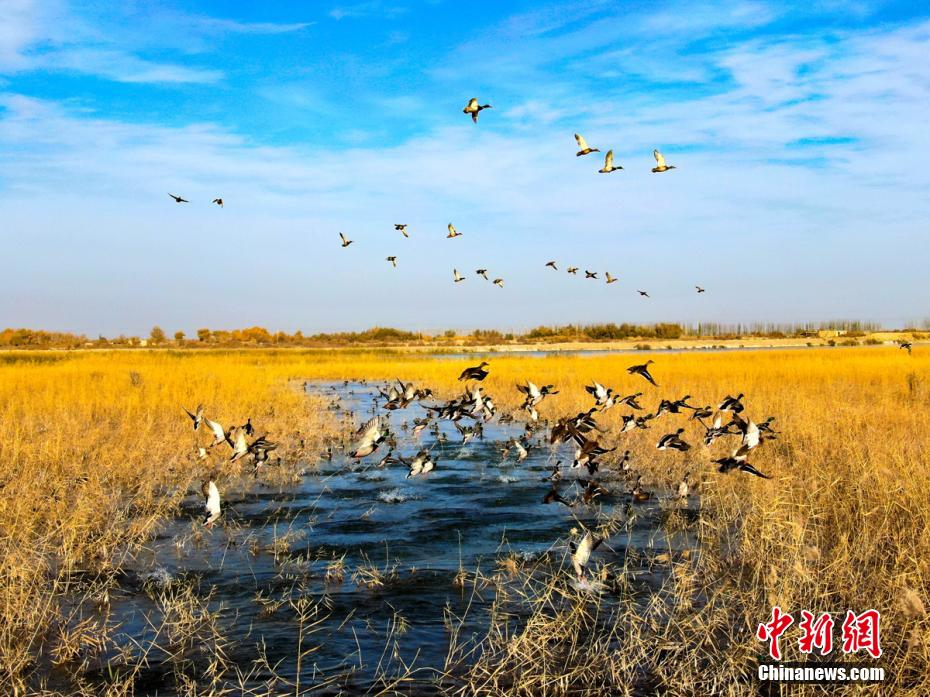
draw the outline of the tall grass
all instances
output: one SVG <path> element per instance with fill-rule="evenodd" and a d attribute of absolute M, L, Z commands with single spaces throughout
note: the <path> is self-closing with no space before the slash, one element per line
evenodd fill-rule
<path fill-rule="evenodd" d="M 727 452 L 727 445 L 700 446 L 700 428 L 690 423 L 684 438 L 697 446 L 686 456 L 656 452 L 654 442 L 684 419 L 664 416 L 650 431 L 604 437 L 605 442 L 634 450 L 634 465 L 653 486 L 673 482 L 689 469 L 701 498 L 701 516 L 692 524 L 701 552 L 669 562 L 671 573 L 663 593 L 644 605 L 623 599 L 608 611 L 565 590 L 564 578 L 527 571 L 518 600 L 523 609 L 518 624 L 507 611 L 490 616 L 490 630 L 469 653 L 468 670 L 461 670 L 462 647 L 453 645 L 446 684 L 464 694 L 596 694 L 657 690 L 678 694 L 745 694 L 755 690 L 754 665 L 766 648 L 753 637 L 757 624 L 766 620 L 772 606 L 837 614 L 874 608 L 881 610 L 886 684 L 868 689 L 877 694 L 927 694 L 930 690 L 930 626 L 924 608 L 930 588 L 930 435 L 924 411 L 930 403 L 930 354 L 917 350 L 912 357 L 895 348 L 784 351 L 493 358 L 485 387 L 502 409 L 515 409 L 522 397 L 512 386 L 523 379 L 555 384 L 560 391 L 541 405 L 543 419 L 572 414 L 591 406 L 582 386 L 593 378 L 624 393 L 642 391 L 647 412 L 661 399 L 690 395 L 693 404 L 716 404 L 727 393 L 744 392 L 749 415 L 758 420 L 773 414 L 781 436 L 757 449 L 751 462 L 773 479 L 717 474 L 710 460 Z M 99 571 L 119 564 L 119 552 L 142 542 L 205 472 L 193 458 L 194 433 L 179 406 L 205 402 L 209 414 L 239 424 L 250 416 L 296 457 L 313 456 L 330 427 L 321 408 L 294 388 L 293 380 L 402 377 L 450 396 L 462 387 L 454 378 L 473 360 L 378 352 L 232 351 L 47 354 L 62 358 L 37 362 L 0 361 L 0 492 L 0 682 L 20 686 L 39 660 L 61 642 L 62 599 L 74 570 Z M 658 389 L 626 373 L 625 367 L 653 357 Z M 800 658 L 790 632 L 782 643 L 787 661 Z M 604 414 L 602 424 L 617 426 L 621 409 Z M 816 688 L 797 686 L 785 692 L 813 693 Z"/>

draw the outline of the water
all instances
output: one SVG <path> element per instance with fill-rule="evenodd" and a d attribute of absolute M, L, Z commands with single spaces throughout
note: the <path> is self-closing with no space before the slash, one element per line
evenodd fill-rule
<path fill-rule="evenodd" d="M 320 683 L 322 675 L 342 675 L 342 690 L 361 690 L 372 680 L 393 622 L 406 630 L 395 635 L 397 655 L 418 668 L 442 668 L 448 647 L 447 610 L 461 617 L 470 603 L 463 635 L 481 634 L 492 592 L 472 596 L 471 589 L 456 582 L 459 571 L 493 573 L 504 557 L 540 560 L 545 567 L 564 574 L 568 583 L 567 544 L 570 528 L 595 521 L 595 507 L 541 504 L 550 484 L 545 480 L 557 458 L 570 464 L 573 445 L 553 449 L 545 441 L 547 429 L 540 428 L 523 463 L 500 461 L 505 443 L 523 432 L 523 423 L 485 425 L 484 438 L 464 445 L 453 424 L 442 421 L 438 437 L 429 426 L 416 437 L 402 425 L 426 414 L 418 404 L 388 413 L 398 444 L 395 455 L 410 457 L 422 448 L 430 449 L 439 464 L 429 475 L 408 479 L 403 464 L 377 468 L 386 446 L 359 463 L 334 448 L 334 457 L 305 473 L 295 485 L 279 491 L 258 481 L 237 489 L 235 480 L 223 487 L 223 523 L 211 530 L 201 528 L 203 499 L 192 491 L 182 510 L 129 565 L 110 601 L 111 619 L 123 623 L 120 632 L 141 642 L 151 639 L 164 614 L 155 599 L 158 589 L 193 589 L 193 596 L 218 615 L 221 632 L 235 642 L 228 651 L 254 684 L 271 676 L 264 667 L 253 667 L 262 642 L 271 664 L 281 661 L 277 673 L 294 678 L 298 625 L 294 608 L 275 601 L 302 596 L 319 605 L 326 618 L 307 642 L 320 647 L 302 662 L 302 685 Z M 634 521 L 594 554 L 592 562 L 623 563 L 628 549 L 661 552 L 693 547 L 694 541 L 681 532 L 670 538 L 660 529 L 664 511 L 659 500 L 636 505 Z M 376 387 L 360 383 L 308 383 L 308 391 L 333 399 L 336 409 L 359 425 L 375 413 Z M 598 502 L 603 516 L 629 508 L 628 483 L 603 471 L 598 477 L 616 494 Z M 142 689 L 172 695 L 173 685 L 159 678 L 157 651 L 142 681 Z M 642 591 L 655 590 L 663 580 L 647 567 L 626 561 Z M 187 655 L 197 672 L 209 661 L 211 642 L 192 646 Z M 563 467 L 562 495 L 571 498 L 580 492 L 575 472 Z M 383 575 L 383 586 L 368 587 L 356 572 L 374 567 Z M 423 690 L 436 676 L 425 670 L 418 674 Z"/>

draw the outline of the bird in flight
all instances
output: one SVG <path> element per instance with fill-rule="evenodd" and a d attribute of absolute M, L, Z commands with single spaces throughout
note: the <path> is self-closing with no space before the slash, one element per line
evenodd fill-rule
<path fill-rule="evenodd" d="M 397 267 L 396 256 L 387 256 L 386 261 L 390 262 L 395 269 Z"/>
<path fill-rule="evenodd" d="M 483 361 L 477 366 L 469 367 L 462 371 L 458 379 L 459 381 L 472 380 L 482 381 L 488 374 L 488 372 L 485 368 L 489 366 L 489 362 Z"/>
<path fill-rule="evenodd" d="M 454 238 L 462 235 L 463 233 L 458 232 L 450 222 L 447 227 L 448 227 L 448 231 L 447 238 Z"/>
<path fill-rule="evenodd" d="M 183 198 L 180 196 L 169 193 L 168 194 L 169 196 L 174 199 L 176 203 L 184 203 L 189 202 L 188 200 Z"/>
<path fill-rule="evenodd" d="M 550 267 L 554 270 L 558 270 L 555 261 L 550 261 L 545 264 L 546 267 Z"/>
<path fill-rule="evenodd" d="M 904 340 L 900 340 L 899 343 L 899 349 L 906 349 L 911 356 L 913 347 L 912 342 Z"/>
<path fill-rule="evenodd" d="M 224 202 L 222 198 L 213 198 L 212 202 L 220 207 L 224 207 Z"/>
<path fill-rule="evenodd" d="M 497 278 L 493 280 L 493 284 L 501 288 L 505 287 L 504 286 L 504 279 L 500 278 Z"/>
<path fill-rule="evenodd" d="M 587 279 L 598 279 L 597 272 L 592 272 L 588 270 L 585 270 L 586 278 Z"/>
<path fill-rule="evenodd" d="M 342 232 L 339 233 L 339 234 L 341 241 L 341 246 L 344 248 L 349 246 L 353 241 L 346 238 Z"/>
<path fill-rule="evenodd" d="M 613 277 L 610 273 L 611 272 L 605 272 L 606 276 L 606 283 L 609 284 L 613 283 L 619 280 L 617 277 Z"/>
<path fill-rule="evenodd" d="M 476 275 L 482 276 L 485 280 L 489 280 L 487 276 L 487 269 L 477 269 L 476 271 Z"/>
<path fill-rule="evenodd" d="M 205 498 L 205 506 L 204 510 L 205 516 L 204 523 L 205 527 L 210 528 L 221 515 L 221 502 L 219 492 L 214 481 L 211 480 L 202 484 L 202 491 Z"/>
<path fill-rule="evenodd" d="M 578 267 L 569 266 L 567 269 L 567 273 L 574 275 L 576 275 L 578 270 Z"/>
<path fill-rule="evenodd" d="M 648 293 L 648 292 L 641 290 L 637 289 L 637 293 L 641 296 L 649 298 L 650 297 Z"/>
<path fill-rule="evenodd" d="M 706 291 L 703 287 L 699 286 L 695 286 L 696 291 L 698 294 L 703 293 L 707 292 Z"/>
<path fill-rule="evenodd" d="M 198 404 L 195 413 L 192 413 L 185 408 L 184 409 L 188 416 L 192 419 L 193 423 L 193 429 L 197 431 L 202 422 L 204 417 L 204 408 L 203 404 Z"/>
<path fill-rule="evenodd" d="M 650 359 L 645 364 L 637 365 L 627 368 L 629 374 L 636 374 L 640 375 L 653 385 L 657 386 L 657 384 L 654 380 L 647 367 L 655 361 Z"/>
<path fill-rule="evenodd" d="M 667 165 L 664 157 L 661 152 L 655 149 L 653 154 L 655 159 L 658 165 L 652 169 L 652 173 L 658 173 L 665 172 L 671 169 L 675 169 L 675 166 Z"/>
<path fill-rule="evenodd" d="M 583 137 L 579 134 L 576 133 L 574 136 L 578 145 L 579 151 L 575 154 L 578 156 L 587 155 L 593 152 L 601 152 L 596 148 L 590 148 Z"/>
<path fill-rule="evenodd" d="M 578 579 L 584 578 L 584 573 L 592 552 L 604 541 L 601 539 L 597 539 L 592 535 L 590 531 L 586 531 L 580 542 L 576 545 L 572 545 L 572 552 L 571 561 Z"/>
<path fill-rule="evenodd" d="M 765 479 L 770 479 L 771 477 L 761 472 L 755 468 L 746 461 L 746 455 L 736 451 L 730 456 L 712 461 L 719 465 L 718 472 L 725 474 L 735 469 Z"/>
<path fill-rule="evenodd" d="M 463 113 L 470 114 L 474 123 L 478 123 L 478 117 L 481 110 L 493 108 L 490 104 L 479 105 L 477 98 L 473 97 L 469 101 L 463 110 Z"/>
<path fill-rule="evenodd" d="M 409 238 L 409 235 L 407 231 L 408 224 L 395 224 L 394 227 L 396 231 L 400 231 L 403 235 L 405 237 Z"/>
<path fill-rule="evenodd" d="M 599 170 L 598 169 L 599 173 L 610 173 L 624 168 L 621 166 L 614 166 L 613 150 L 609 150 L 606 154 L 605 159 L 605 163 L 603 168 Z"/>
<path fill-rule="evenodd" d="M 465 277 L 460 275 L 457 269 L 453 269 L 453 278 L 455 283 L 458 283 L 466 279 L 465 278 Z"/>

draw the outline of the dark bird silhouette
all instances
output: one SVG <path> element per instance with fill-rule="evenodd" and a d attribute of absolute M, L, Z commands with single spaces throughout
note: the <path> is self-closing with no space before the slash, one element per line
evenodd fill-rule
<path fill-rule="evenodd" d="M 470 367 L 463 370 L 458 379 L 460 381 L 474 380 L 483 381 L 490 372 L 484 368 L 491 365 L 483 360 L 478 366 Z"/>
<path fill-rule="evenodd" d="M 647 291 L 639 290 L 637 288 L 637 293 L 641 296 L 649 298 L 650 297 Z"/>
<path fill-rule="evenodd" d="M 586 279 L 597 279 L 598 277 L 597 272 L 591 272 L 587 270 L 585 270 Z"/>
<path fill-rule="evenodd" d="M 695 286 L 697 293 L 705 293 L 706 291 L 703 287 L 699 286 Z"/>
<path fill-rule="evenodd" d="M 408 224 L 394 224 L 395 231 L 400 231 L 404 237 L 409 238 L 409 235 L 407 231 Z"/>
<path fill-rule="evenodd" d="M 655 362 L 650 359 L 644 364 L 632 366 L 627 368 L 628 374 L 638 374 L 655 386 L 658 386 L 648 370 L 648 366 Z"/>
<path fill-rule="evenodd" d="M 222 198 L 214 198 L 211 202 L 222 208 L 224 207 L 224 202 Z"/>
<path fill-rule="evenodd" d="M 176 203 L 184 203 L 189 202 L 188 200 L 183 198 L 180 196 L 169 193 L 168 194 L 169 196 L 174 199 Z"/>
<path fill-rule="evenodd" d="M 339 234 L 341 241 L 341 245 L 343 248 L 347 247 L 352 244 L 353 241 L 346 238 L 344 234 L 341 231 Z"/>
<path fill-rule="evenodd" d="M 558 270 L 555 261 L 550 261 L 545 264 L 546 267 L 550 267 L 554 270 Z"/>

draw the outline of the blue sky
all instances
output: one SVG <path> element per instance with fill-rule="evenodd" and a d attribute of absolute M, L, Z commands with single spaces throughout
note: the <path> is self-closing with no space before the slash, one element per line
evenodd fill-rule
<path fill-rule="evenodd" d="M 586 2 L 566 3 L 416 2 L 68 2 L 64 0 L 3 0 L 0 4 L 0 238 L 6 263 L 0 282 L 0 324 L 107 334 L 146 332 L 156 322 L 167 330 L 260 325 L 292 331 L 359 329 L 378 324 L 425 330 L 485 327 L 520 330 L 542 323 L 609 321 L 807 321 L 853 317 L 898 325 L 930 316 L 930 128 L 930 11 L 915 3 L 829 2 Z M 612 148 L 623 171 L 598 176 L 603 159 L 575 156 L 575 131 L 603 151 Z M 542 268 L 549 259 L 621 277 L 610 286 Z M 493 105 L 476 126 L 460 111 L 471 95 Z M 676 171 L 651 175 L 653 147 L 661 148 Z M 472 275 L 479 266 L 506 280 L 501 290 Z M 410 224 L 410 240 L 393 231 L 395 221 Z M 470 275 L 464 283 L 452 284 L 452 267 Z M 340 230 L 356 242 L 347 250 L 339 247 Z M 166 195 L 182 193 L 191 203 L 177 206 Z M 465 234 L 445 240 L 448 221 Z M 223 211 L 208 203 L 217 195 L 227 202 Z M 384 259 L 397 255 L 396 271 Z"/>

